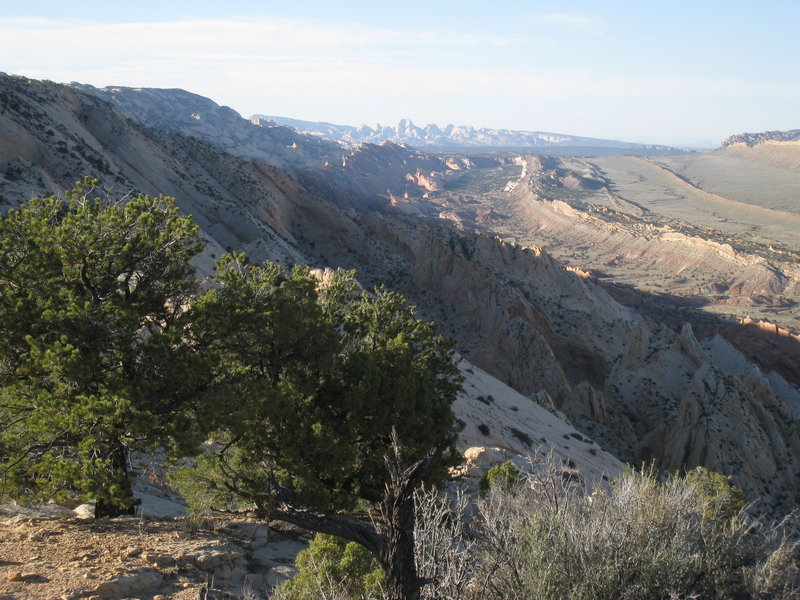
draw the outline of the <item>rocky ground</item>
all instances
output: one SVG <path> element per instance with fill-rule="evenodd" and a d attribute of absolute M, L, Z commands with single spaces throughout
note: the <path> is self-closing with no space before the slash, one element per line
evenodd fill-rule
<path fill-rule="evenodd" d="M 166 484 L 160 457 L 135 454 L 131 461 L 134 495 L 141 501 L 136 516 L 93 519 L 93 505 L 85 504 L 72 509 L 54 504 L 23 506 L 13 503 L 0 505 L 0 600 L 21 599 L 153 599 L 160 598 L 218 600 L 232 598 L 253 600 L 266 597 L 277 584 L 293 574 L 295 556 L 308 542 L 308 534 L 283 524 L 258 522 L 243 515 L 187 515 L 185 503 L 175 489 Z"/>
<path fill-rule="evenodd" d="M 85 520 L 65 514 L 48 514 L 38 511 L 7 516 L 12 511 L 6 507 L 5 516 L 0 517 L 0 600 L 23 599 L 194 599 L 261 598 L 293 572 L 294 556 L 307 542 L 297 531 L 275 529 L 264 524 L 238 519 L 218 518 L 201 520 L 191 517 L 152 520 L 135 517 L 94 520 Z"/>

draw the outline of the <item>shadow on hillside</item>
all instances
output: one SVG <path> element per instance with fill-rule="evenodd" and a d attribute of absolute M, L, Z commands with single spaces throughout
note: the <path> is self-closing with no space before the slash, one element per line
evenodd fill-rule
<path fill-rule="evenodd" d="M 693 299 L 667 294 L 656 294 L 639 290 L 630 285 L 592 278 L 593 282 L 601 287 L 617 302 L 635 309 L 644 316 L 666 325 L 679 332 L 685 323 L 691 324 L 697 340 L 712 338 L 718 334 L 727 340 L 751 361 L 758 365 L 763 372 L 775 371 L 793 385 L 800 387 L 800 339 L 783 333 L 778 328 L 766 327 L 764 323 L 744 323 L 734 316 L 728 317 L 701 310 L 708 302 L 698 298 Z"/>

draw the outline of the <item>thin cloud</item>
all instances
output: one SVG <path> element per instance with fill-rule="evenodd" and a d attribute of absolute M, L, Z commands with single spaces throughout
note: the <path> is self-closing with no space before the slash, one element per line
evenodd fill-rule
<path fill-rule="evenodd" d="M 266 113 L 345 123 L 388 121 L 415 115 L 441 123 L 452 122 L 523 129 L 528 128 L 589 134 L 613 122 L 621 129 L 631 128 L 636 113 L 640 124 L 657 113 L 656 122 L 690 122 L 682 115 L 706 115 L 698 106 L 732 107 L 735 100 L 772 105 L 777 110 L 800 100 L 800 83 L 788 79 L 707 77 L 683 72 L 614 70 L 580 61 L 558 62 L 559 52 L 540 51 L 548 42 L 557 46 L 565 36 L 530 35 L 526 40 L 489 31 L 476 35 L 463 31 L 436 31 L 284 19 L 210 21 L 201 19 L 171 22 L 98 24 L 72 21 L 0 18 L 0 53 L 2 70 L 35 78 L 88 83 L 96 86 L 181 87 L 232 107 L 243 114 Z M 531 17 L 543 28 L 569 28 L 577 35 L 603 27 L 603 20 L 592 15 L 555 13 Z M 730 108 L 731 119 L 739 119 L 743 109 Z M 706 131 L 709 124 L 691 122 Z"/>
<path fill-rule="evenodd" d="M 350 74 L 376 70 L 379 74 L 412 68 L 424 74 L 434 55 L 460 76 L 471 79 L 470 74 L 460 72 L 476 45 L 495 48 L 500 53 L 515 45 L 536 45 L 537 41 L 493 34 L 473 35 L 460 32 L 374 28 L 356 24 L 319 24 L 287 19 L 264 19 L 256 21 L 208 20 L 144 23 L 84 23 L 68 20 L 0 18 L 0 56 L 5 57 L 3 68 L 12 73 L 63 81 L 81 81 L 95 85 L 178 86 L 201 91 L 208 85 L 209 75 L 224 79 L 227 72 L 240 71 L 239 64 L 253 72 L 257 82 L 269 75 L 282 75 L 293 83 L 308 78 L 317 96 L 320 72 L 330 73 L 325 78 L 335 85 L 337 78 L 352 79 Z M 374 86 L 364 75 L 360 83 L 364 92 Z M 290 74 L 282 70 L 288 63 L 294 67 Z"/>
<path fill-rule="evenodd" d="M 601 16 L 576 13 L 551 13 L 545 14 L 530 15 L 529 20 L 535 24 L 586 30 L 596 32 L 601 32 L 605 26 L 605 21 Z"/>
<path fill-rule="evenodd" d="M 202 92 L 213 78 L 235 87 L 244 97 L 247 85 L 268 81 L 308 90 L 316 97 L 358 92 L 361 97 L 390 90 L 409 89 L 416 95 L 468 95 L 475 92 L 521 98 L 601 98 L 642 99 L 655 97 L 740 95 L 755 92 L 752 82 L 675 77 L 667 74 L 648 76 L 617 76 L 561 67 L 549 72 L 525 61 L 505 61 L 513 55 L 514 48 L 485 65 L 474 65 L 458 50 L 478 43 L 496 47 L 535 42 L 496 35 L 372 28 L 356 24 L 312 24 L 301 20 L 265 19 L 254 22 L 197 20 L 149 23 L 91 24 L 41 19 L 0 19 L 0 56 L 6 57 L 4 67 L 12 72 L 66 81 L 77 80 L 99 85 L 177 85 Z M 601 17 L 586 14 L 556 13 L 531 16 L 540 23 L 585 29 L 603 26 Z M 796 96 L 798 84 L 783 82 L 775 93 Z M 438 48 L 437 60 L 431 61 L 431 48 Z M 769 84 L 761 81 L 759 90 L 769 89 Z"/>
<path fill-rule="evenodd" d="M 526 38 L 479 33 L 473 34 L 431 30 L 401 30 L 369 27 L 357 24 L 340 24 L 314 25 L 304 21 L 288 19 L 267 19 L 242 21 L 228 20 L 189 20 L 170 22 L 148 22 L 116 24 L 91 24 L 43 19 L 13 18 L 0 19 L 0 51 L 9 52 L 13 49 L 25 48 L 26 54 L 40 44 L 50 47 L 58 43 L 60 53 L 68 54 L 86 47 L 120 50 L 124 48 L 130 55 L 141 52 L 152 53 L 177 47 L 230 48 L 330 49 L 427 45 L 440 46 L 508 45 L 531 42 Z M 54 34 L 66 36 L 60 39 L 53 39 Z"/>

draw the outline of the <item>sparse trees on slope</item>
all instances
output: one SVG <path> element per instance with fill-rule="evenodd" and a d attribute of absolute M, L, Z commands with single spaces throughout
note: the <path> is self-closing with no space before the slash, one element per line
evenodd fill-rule
<path fill-rule="evenodd" d="M 196 290 L 194 270 L 188 260 L 201 249 L 198 232 L 190 217 L 181 217 L 171 199 L 139 196 L 118 204 L 97 196 L 88 178 L 67 194 L 67 201 L 54 197 L 34 200 L 0 219 L 0 497 L 83 497 L 97 498 L 99 514 L 129 509 L 133 500 L 125 466 L 128 450 L 153 444 L 192 446 L 186 393 L 189 371 L 173 378 L 173 370 L 187 366 L 179 348 L 182 306 Z"/>
<path fill-rule="evenodd" d="M 461 383 L 449 343 L 438 335 L 433 324 L 420 322 L 400 295 L 379 288 L 373 295 L 359 289 L 352 273 L 338 272 L 322 287 L 310 271 L 296 267 L 291 273 L 274 265 L 247 265 L 241 255 L 227 256 L 218 266 L 219 288 L 209 292 L 192 308 L 193 343 L 213 353 L 221 371 L 211 400 L 219 412 L 219 429 L 213 469 L 198 476 L 220 494 L 249 500 L 265 515 L 362 544 L 376 556 L 385 572 L 388 597 L 394 600 L 418 598 L 421 582 L 414 565 L 414 490 L 421 482 L 440 479 L 457 457 L 455 445 L 459 425 L 450 408 Z"/>

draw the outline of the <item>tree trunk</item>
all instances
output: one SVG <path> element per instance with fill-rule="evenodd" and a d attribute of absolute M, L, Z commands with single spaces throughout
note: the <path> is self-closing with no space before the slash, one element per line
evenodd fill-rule
<path fill-rule="evenodd" d="M 416 566 L 414 530 L 415 522 L 415 510 L 413 494 L 430 461 L 429 457 L 417 462 L 407 469 L 403 468 L 400 444 L 396 433 L 393 429 L 393 456 L 385 456 L 385 461 L 390 477 L 385 487 L 384 498 L 381 505 L 381 527 L 385 542 L 379 556 L 379 560 L 386 576 L 387 600 L 419 600 L 421 589 L 427 582 L 419 577 Z"/>
<path fill-rule="evenodd" d="M 373 523 L 342 515 L 332 515 L 289 505 L 285 505 L 281 508 L 270 511 L 267 517 L 271 520 L 281 520 L 310 531 L 336 536 L 351 542 L 355 542 L 363 546 L 378 558 L 386 541 L 382 535 L 378 533 Z"/>
<path fill-rule="evenodd" d="M 399 443 L 395 433 L 393 439 L 394 456 L 384 456 L 389 475 L 380 509 L 380 518 L 368 521 L 342 515 L 332 515 L 296 507 L 290 501 L 291 493 L 284 488 L 279 493 L 283 500 L 282 508 L 269 512 L 269 518 L 285 521 L 311 531 L 333 535 L 361 544 L 377 558 L 386 577 L 387 600 L 419 600 L 422 588 L 428 581 L 418 577 L 415 559 L 415 541 L 414 537 L 415 513 L 413 493 L 430 462 L 429 457 L 417 462 L 407 469 L 403 468 Z"/>
<path fill-rule="evenodd" d="M 387 600 L 418 600 L 424 582 L 418 576 L 415 559 L 414 525 L 415 519 L 413 496 L 399 497 L 385 498 L 383 511 L 385 540 L 379 560 L 386 576 Z M 392 488 L 391 492 L 398 491 Z"/>
<path fill-rule="evenodd" d="M 333 535 L 349 541 L 359 543 L 372 553 L 378 560 L 386 578 L 387 600 L 419 600 L 420 590 L 425 582 L 418 577 L 415 562 L 415 552 L 413 532 L 415 515 L 412 496 L 409 501 L 393 503 L 393 512 L 385 522 L 376 524 L 351 517 L 319 513 L 305 509 L 286 507 L 269 512 L 269 518 L 287 522 L 311 531 Z"/>
<path fill-rule="evenodd" d="M 120 478 L 120 483 L 122 487 L 122 493 L 119 498 L 110 500 L 100 499 L 96 502 L 95 509 L 95 518 L 109 517 L 113 518 L 118 516 L 135 514 L 135 506 L 140 503 L 133 498 L 133 494 L 131 482 L 127 466 L 127 452 L 123 444 L 118 442 L 112 451 L 111 456 L 111 464 L 114 474 Z"/>

